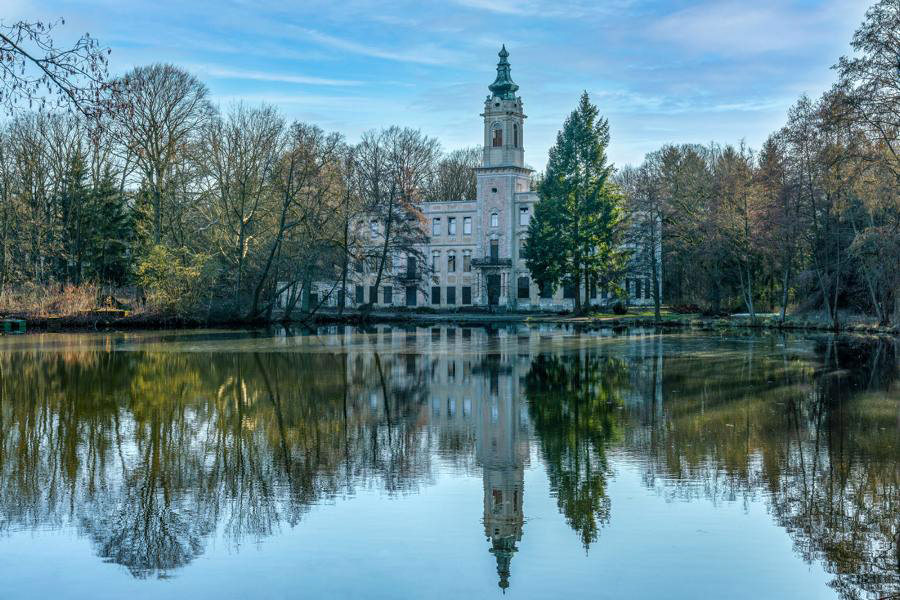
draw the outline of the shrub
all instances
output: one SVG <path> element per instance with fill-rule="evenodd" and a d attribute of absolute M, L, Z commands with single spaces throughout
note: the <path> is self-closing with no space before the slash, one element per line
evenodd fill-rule
<path fill-rule="evenodd" d="M 208 256 L 200 254 L 192 254 L 183 249 L 173 250 L 161 245 L 154 245 L 137 266 L 137 276 L 139 283 L 144 287 L 148 302 L 152 306 L 164 312 L 169 312 L 179 315 L 188 315 L 197 310 L 211 283 L 211 278 L 206 268 Z"/>

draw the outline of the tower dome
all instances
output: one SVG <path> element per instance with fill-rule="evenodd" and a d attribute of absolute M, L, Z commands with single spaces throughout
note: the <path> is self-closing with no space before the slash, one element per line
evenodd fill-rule
<path fill-rule="evenodd" d="M 515 92 L 520 88 L 517 84 L 513 82 L 511 78 L 510 65 L 507 59 L 509 55 L 504 43 L 498 55 L 501 58 L 497 65 L 497 75 L 494 82 L 488 87 L 492 93 L 492 97 L 510 100 L 516 99 Z"/>

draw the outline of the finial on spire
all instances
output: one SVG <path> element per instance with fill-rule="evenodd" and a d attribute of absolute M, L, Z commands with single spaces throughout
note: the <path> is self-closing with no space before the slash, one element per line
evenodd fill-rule
<path fill-rule="evenodd" d="M 488 87 L 494 98 L 515 99 L 515 93 L 520 87 L 512 81 L 510 71 L 510 65 L 507 59 L 509 55 L 504 43 L 499 53 L 500 60 L 497 65 L 497 75 L 495 81 Z"/>

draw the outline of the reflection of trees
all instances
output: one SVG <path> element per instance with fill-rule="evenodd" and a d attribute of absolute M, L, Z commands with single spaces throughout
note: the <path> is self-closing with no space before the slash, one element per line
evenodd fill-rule
<path fill-rule="evenodd" d="M 73 337 L 64 340 L 91 340 L 82 344 L 53 340 L 53 350 L 0 352 L 0 531 L 71 525 L 92 540 L 99 555 L 141 577 L 166 575 L 200 555 L 212 531 L 220 530 L 235 544 L 262 539 L 284 525 L 294 526 L 311 506 L 369 485 L 400 494 L 430 480 L 434 455 L 458 465 L 470 464 L 476 434 L 468 421 L 431 423 L 430 388 L 466 386 L 467 377 L 493 394 L 494 381 L 516 382 L 523 343 L 492 338 L 489 352 L 459 357 L 451 369 L 447 357 L 401 351 L 374 337 L 364 351 L 353 351 L 338 343 L 311 351 L 183 353 L 145 345 L 132 352 L 106 352 L 117 338 Z M 560 512 L 588 547 L 610 516 L 608 447 L 632 454 L 644 467 L 646 482 L 677 498 L 707 497 L 716 501 L 766 496 L 774 519 L 789 532 L 801 557 L 822 562 L 834 576 L 832 584 L 845 598 L 879 597 L 900 592 L 897 545 L 900 492 L 896 344 L 878 342 L 792 342 L 788 353 L 774 337 L 748 342 L 683 345 L 661 358 L 603 344 L 536 355 L 523 382 L 532 424 Z M 517 344 L 515 354 L 502 344 Z"/>
<path fill-rule="evenodd" d="M 681 498 L 701 494 L 712 499 L 734 499 L 766 492 L 775 520 L 791 534 L 797 552 L 807 561 L 819 560 L 835 576 L 831 584 L 844 598 L 882 597 L 900 593 L 897 537 L 900 533 L 900 481 L 896 386 L 897 354 L 892 343 L 828 340 L 813 347 L 823 363 L 818 367 L 805 355 L 747 350 L 702 357 L 681 356 L 666 359 L 663 379 L 666 398 L 664 419 L 651 425 L 649 435 L 633 435 L 634 444 L 628 449 L 646 462 L 646 480 Z"/>
<path fill-rule="evenodd" d="M 206 540 L 218 525 L 236 544 L 246 537 L 256 540 L 271 534 L 281 523 L 295 524 L 310 505 L 375 481 L 391 492 L 406 489 L 429 470 L 428 452 L 424 452 L 420 403 L 414 380 L 398 381 L 391 375 L 394 358 L 378 359 L 377 365 L 349 365 L 345 353 L 238 353 L 98 352 L 91 346 L 67 348 L 64 352 L 0 353 L 0 532 L 11 527 L 40 527 L 72 524 L 90 538 L 102 558 L 124 566 L 137 577 L 163 576 L 201 554 Z M 387 399 L 375 413 L 362 401 L 375 380 Z"/>
<path fill-rule="evenodd" d="M 599 527 L 609 521 L 610 501 L 606 494 L 606 480 L 609 470 L 606 454 L 607 446 L 621 437 L 620 408 L 628 374 L 627 366 L 622 360 L 606 356 L 573 353 L 560 355 L 539 355 L 533 362 L 525 382 L 531 417 L 546 464 L 552 491 L 556 495 L 559 507 L 569 525 L 578 532 L 586 548 L 597 539 Z"/>

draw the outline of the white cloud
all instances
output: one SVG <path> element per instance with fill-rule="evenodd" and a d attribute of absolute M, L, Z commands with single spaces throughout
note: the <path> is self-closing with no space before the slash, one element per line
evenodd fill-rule
<path fill-rule="evenodd" d="M 459 54 L 447 50 L 433 45 L 421 46 L 401 51 L 384 49 L 341 38 L 310 29 L 298 28 L 296 29 L 309 40 L 322 45 L 352 53 L 388 60 L 433 65 L 441 65 L 456 62 L 460 58 Z"/>
<path fill-rule="evenodd" d="M 593 0 L 453 0 L 457 5 L 493 13 L 509 15 L 580 19 L 592 15 L 604 15 L 623 10 L 633 4 L 635 0 L 607 0 L 601 3 Z"/>
<path fill-rule="evenodd" d="M 360 85 L 361 82 L 353 80 L 332 79 L 292 74 L 277 73 L 249 70 L 230 69 L 213 66 L 205 66 L 195 65 L 188 68 L 213 78 L 228 79 L 235 79 L 278 82 L 301 84 L 329 86 L 351 86 Z"/>
<path fill-rule="evenodd" d="M 658 19 L 648 29 L 651 38 L 668 40 L 693 50 L 731 55 L 751 54 L 807 48 L 812 45 L 833 44 L 836 31 L 843 30 L 852 14 L 862 13 L 856 5 L 846 0 L 832 0 L 824 6 L 816 8 L 797 6 L 790 2 L 770 0 L 760 0 L 753 2 L 731 1 L 698 4 Z"/>

